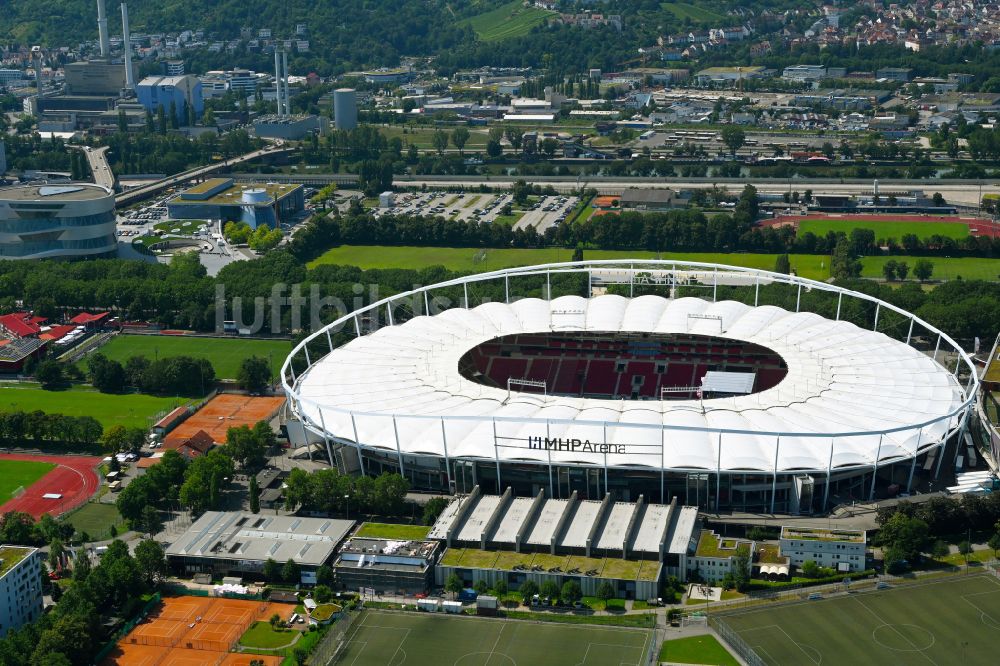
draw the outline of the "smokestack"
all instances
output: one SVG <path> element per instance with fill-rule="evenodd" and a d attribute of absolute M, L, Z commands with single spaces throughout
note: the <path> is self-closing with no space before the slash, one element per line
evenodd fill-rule
<path fill-rule="evenodd" d="M 101 57 L 105 58 L 109 57 L 110 50 L 107 20 L 105 12 L 105 0 L 97 0 L 98 14 L 98 18 L 99 38 Z"/>
<path fill-rule="evenodd" d="M 123 3 L 120 5 L 121 9 L 123 28 L 123 44 L 126 75 L 126 87 L 130 90 L 135 90 L 134 72 L 132 66 L 132 58 L 128 14 L 127 5 Z"/>
<path fill-rule="evenodd" d="M 275 54 L 275 80 L 276 90 L 277 114 L 279 118 L 282 116 L 282 100 L 281 71 L 281 63 L 280 54 L 276 49 Z"/>
<path fill-rule="evenodd" d="M 284 75 L 284 89 L 283 93 L 285 108 L 285 115 L 286 117 L 291 115 L 290 100 L 290 96 L 288 84 L 287 53 L 284 50 L 282 53 L 282 67 Z"/>

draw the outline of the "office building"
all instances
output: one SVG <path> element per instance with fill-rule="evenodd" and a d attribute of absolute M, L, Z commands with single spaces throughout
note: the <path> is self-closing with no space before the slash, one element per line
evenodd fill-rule
<path fill-rule="evenodd" d="M 188 109 L 193 109 L 195 117 L 200 117 L 204 107 L 201 83 L 197 77 L 189 75 L 182 76 L 148 77 L 142 80 L 136 87 L 136 92 L 138 100 L 146 110 L 155 113 L 162 107 L 167 114 L 173 107 L 178 123 L 185 126 L 189 124 L 187 113 Z"/>
<path fill-rule="evenodd" d="M 21 185 L 0 188 L 0 259 L 76 258 L 80 257 L 113 256 L 117 251 L 113 193 L 99 185 L 75 183 L 66 185 Z"/>
<path fill-rule="evenodd" d="M 790 558 L 791 564 L 800 567 L 807 561 L 813 561 L 819 566 L 834 569 L 840 572 L 860 571 L 866 569 L 866 532 L 862 530 L 832 530 L 813 528 L 801 528 L 783 527 L 780 536 L 780 555 Z"/>
<path fill-rule="evenodd" d="M 0 638 L 4 637 L 10 630 L 19 628 L 38 619 L 43 611 L 43 598 L 41 586 L 41 554 L 37 548 L 5 545 L 0 545 Z"/>
<path fill-rule="evenodd" d="M 332 566 L 338 581 L 347 589 L 371 588 L 385 594 L 414 594 L 428 590 L 433 584 L 435 562 L 439 543 L 431 540 L 408 540 L 352 537 L 346 541 L 339 551 Z"/>
<path fill-rule="evenodd" d="M 163 63 L 163 71 L 166 76 L 183 76 L 185 73 L 185 66 L 183 60 L 168 60 Z"/>

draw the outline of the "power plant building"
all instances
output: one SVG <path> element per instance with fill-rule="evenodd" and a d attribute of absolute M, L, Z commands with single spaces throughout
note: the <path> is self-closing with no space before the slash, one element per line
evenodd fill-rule
<path fill-rule="evenodd" d="M 162 107 L 167 114 L 173 106 L 178 122 L 183 125 L 187 124 L 186 108 L 193 108 L 195 115 L 200 116 L 204 109 L 204 105 L 201 82 L 197 77 L 190 75 L 180 76 L 154 76 L 143 79 L 136 87 L 136 93 L 138 100 L 146 110 L 155 113 Z"/>
<path fill-rule="evenodd" d="M 0 187 L 0 259 L 78 258 L 83 257 L 112 256 L 117 252 L 113 193 L 104 187 L 91 184 L 74 183 L 67 185 L 33 185 Z"/>
<path fill-rule="evenodd" d="M 174 219 L 200 219 L 244 222 L 254 229 L 261 225 L 277 228 L 284 220 L 305 209 L 304 186 L 296 184 L 261 183 L 257 184 L 236 184 L 230 178 L 213 178 L 191 188 L 167 202 L 169 214 Z"/>
<path fill-rule="evenodd" d="M 341 130 L 351 130 L 357 128 L 357 103 L 356 92 L 354 89 L 342 88 L 334 91 L 334 118 L 336 129 Z"/>

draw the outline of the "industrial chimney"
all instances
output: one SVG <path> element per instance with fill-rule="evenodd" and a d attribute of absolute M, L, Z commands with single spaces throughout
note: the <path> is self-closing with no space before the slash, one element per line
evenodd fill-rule
<path fill-rule="evenodd" d="M 126 76 L 126 87 L 130 90 L 135 90 L 135 81 L 134 72 L 132 66 L 132 58 L 127 4 L 123 3 L 120 5 L 121 9 L 123 28 L 123 41 L 124 57 Z"/>
<path fill-rule="evenodd" d="M 290 97 L 288 83 L 287 52 L 283 51 L 282 54 L 282 68 L 284 76 L 284 87 L 283 94 L 285 109 L 285 117 L 291 116 Z"/>
<path fill-rule="evenodd" d="M 110 53 L 108 29 L 107 20 L 105 10 L 105 0 L 97 0 L 98 14 L 99 39 L 101 56 L 103 58 L 108 58 Z"/>
<path fill-rule="evenodd" d="M 282 109 L 282 95 L 281 72 L 281 64 L 280 53 L 275 49 L 275 79 L 276 91 L 277 115 L 279 118 L 283 116 Z"/>

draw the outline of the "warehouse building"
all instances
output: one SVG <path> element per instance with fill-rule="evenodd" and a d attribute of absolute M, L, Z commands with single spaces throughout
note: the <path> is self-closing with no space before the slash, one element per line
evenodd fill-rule
<path fill-rule="evenodd" d="M 693 553 L 697 543 L 697 507 L 649 504 L 640 496 L 637 502 L 614 502 L 609 494 L 602 501 L 580 500 L 574 492 L 569 499 L 546 499 L 544 490 L 534 497 L 516 498 L 509 488 L 502 496 L 480 494 L 478 485 L 470 495 L 455 499 L 441 515 L 428 536 L 448 545 L 435 574 L 439 586 L 454 572 L 469 586 L 482 579 L 491 585 L 502 578 L 513 590 L 530 579 L 539 584 L 550 579 L 560 585 L 572 579 L 578 582 L 585 595 L 593 595 L 604 580 L 611 583 L 619 597 L 644 599 L 657 597 L 663 575 L 673 575 L 686 580 L 688 553 Z"/>
<path fill-rule="evenodd" d="M 283 563 L 294 560 L 301 568 L 301 582 L 305 584 L 316 583 L 315 571 L 321 566 L 330 562 L 337 548 L 354 525 L 354 521 L 291 516 L 267 516 L 245 512 L 226 512 L 208 511 L 197 520 L 166 549 L 169 566 L 178 573 L 189 574 L 208 572 L 214 576 L 241 575 L 260 576 L 268 559 Z"/>

